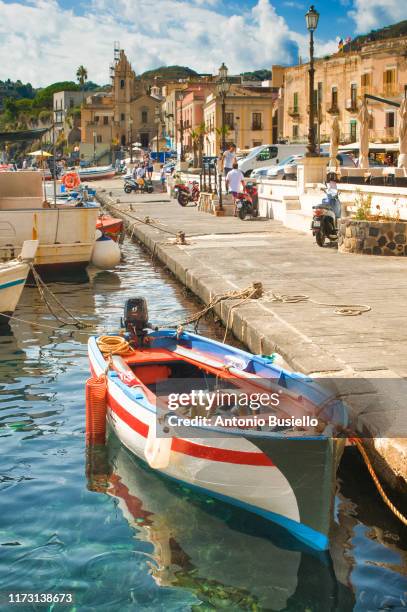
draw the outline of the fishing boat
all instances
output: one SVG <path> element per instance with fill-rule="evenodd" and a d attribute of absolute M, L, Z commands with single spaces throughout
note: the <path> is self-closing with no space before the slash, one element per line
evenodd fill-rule
<path fill-rule="evenodd" d="M 97 166 L 93 167 L 82 168 L 78 169 L 78 173 L 81 180 L 87 180 L 87 181 L 113 178 L 116 172 L 113 166 Z"/>
<path fill-rule="evenodd" d="M 94 201 L 82 202 L 79 207 L 64 201 L 56 204 L 52 200 L 48 201 L 43 186 L 41 174 L 37 172 L 0 172 L 0 260 L 10 260 L 20 253 L 24 240 L 38 239 L 39 243 L 35 259 L 35 265 L 40 272 L 58 277 L 62 270 L 64 274 L 83 269 L 90 263 L 95 239 L 96 222 L 100 212 L 100 205 Z"/>
<path fill-rule="evenodd" d="M 107 214 L 101 214 L 97 220 L 96 224 L 96 228 L 101 231 L 104 235 L 109 237 L 117 243 L 120 239 L 121 235 L 123 231 L 123 223 L 122 219 L 113 217 Z"/>
<path fill-rule="evenodd" d="M 301 541 L 318 550 L 324 550 L 328 547 L 336 482 L 336 470 L 345 443 L 333 433 L 347 425 L 347 417 L 345 407 L 311 379 L 282 370 L 265 358 L 183 330 L 149 329 L 146 304 L 141 298 L 126 302 L 124 320 L 125 336 L 90 337 L 88 351 L 93 379 L 88 380 L 87 429 L 88 439 L 101 440 L 92 429 L 100 429 L 106 418 L 121 442 L 135 455 L 163 474 L 206 494 L 243 508 L 283 527 Z M 274 395 L 275 402 L 256 412 L 252 405 L 253 396 L 260 393 Z M 92 384 L 106 384 L 106 402 L 93 403 Z M 172 403 L 175 397 L 180 401 L 175 411 Z M 225 395 L 232 398 L 232 404 L 225 402 Z M 246 406 L 240 402 L 246 397 Z"/>
<path fill-rule="evenodd" d="M 0 326 L 7 325 L 10 318 L 13 315 L 23 290 L 30 269 L 29 262 L 33 261 L 38 245 L 38 240 L 25 241 L 19 258 L 0 263 Z"/>

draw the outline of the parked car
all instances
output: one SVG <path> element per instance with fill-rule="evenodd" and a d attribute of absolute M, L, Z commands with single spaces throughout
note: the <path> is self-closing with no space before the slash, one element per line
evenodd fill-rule
<path fill-rule="evenodd" d="M 295 179 L 297 174 L 297 166 L 302 163 L 304 156 L 297 156 L 291 161 L 286 163 L 284 167 L 283 179 L 286 178 Z M 355 161 L 351 155 L 343 153 L 339 153 L 336 158 L 338 160 L 341 167 L 356 167 Z M 323 157 L 329 157 L 329 153 L 324 152 L 320 155 Z"/>
<path fill-rule="evenodd" d="M 275 144 L 273 145 L 260 145 L 251 149 L 248 155 L 238 161 L 239 168 L 245 176 L 250 176 L 252 171 L 257 168 L 269 166 L 274 166 L 280 163 L 281 160 L 291 155 L 304 155 L 306 151 L 306 145 L 295 145 Z"/>
<path fill-rule="evenodd" d="M 257 168 L 251 172 L 250 177 L 252 179 L 256 179 L 260 177 L 264 177 L 268 175 L 268 171 L 271 169 L 268 167 L 259 167 L 261 168 Z"/>
<path fill-rule="evenodd" d="M 218 158 L 215 156 L 203 156 L 202 161 L 203 166 L 214 168 L 216 165 Z"/>
<path fill-rule="evenodd" d="M 268 178 L 275 179 L 283 179 L 284 175 L 284 167 L 294 161 L 298 158 L 303 159 L 303 155 L 291 155 L 282 160 L 277 166 L 267 167 L 267 172 L 266 174 Z M 251 176 L 253 176 L 255 171 L 254 170 Z"/>

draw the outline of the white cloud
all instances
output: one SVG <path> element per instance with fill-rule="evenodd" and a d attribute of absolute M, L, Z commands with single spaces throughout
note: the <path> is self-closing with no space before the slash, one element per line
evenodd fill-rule
<path fill-rule="evenodd" d="M 0 40 L 2 52 L 0 78 L 19 78 L 36 86 L 62 80 L 74 79 L 77 66 L 83 64 L 87 67 L 89 79 L 101 83 L 108 83 L 108 67 L 112 60 L 113 42 L 117 39 L 125 50 L 137 73 L 161 65 L 182 64 L 200 71 L 213 72 L 224 60 L 232 72 L 268 67 L 273 63 L 289 63 L 297 60 L 299 44 L 302 54 L 306 53 L 307 36 L 290 31 L 287 24 L 268 0 L 258 0 L 253 9 L 230 15 L 222 14 L 219 0 L 154 0 L 114 0 L 94 0 L 85 6 L 82 16 L 59 6 L 57 0 L 30 0 L 29 4 L 20 2 L 6 3 L 0 0 Z"/>
<path fill-rule="evenodd" d="M 355 20 L 356 26 L 357 33 L 366 33 L 373 29 L 402 20 L 406 18 L 406 6 L 403 0 L 354 0 L 353 10 L 349 11 L 349 16 Z"/>

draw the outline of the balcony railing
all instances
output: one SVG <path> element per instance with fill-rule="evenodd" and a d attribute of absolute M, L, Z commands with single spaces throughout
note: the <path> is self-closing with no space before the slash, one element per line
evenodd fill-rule
<path fill-rule="evenodd" d="M 263 129 L 263 125 L 260 123 L 253 123 L 251 127 L 251 130 L 254 131 L 259 131 Z"/>
<path fill-rule="evenodd" d="M 389 98 L 393 98 L 397 97 L 401 95 L 401 93 L 397 91 L 396 87 L 394 85 L 390 85 L 385 87 L 384 87 L 383 91 L 379 94 L 380 97 Z"/>
<path fill-rule="evenodd" d="M 339 115 L 340 113 L 339 108 L 337 104 L 328 104 L 326 110 L 327 113 L 334 115 Z"/>
<path fill-rule="evenodd" d="M 288 115 L 292 117 L 299 117 L 299 108 L 295 106 L 293 107 L 289 107 L 288 110 Z"/>

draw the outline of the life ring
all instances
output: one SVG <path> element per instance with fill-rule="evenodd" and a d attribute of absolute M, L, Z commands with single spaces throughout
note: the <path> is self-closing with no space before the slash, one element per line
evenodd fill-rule
<path fill-rule="evenodd" d="M 65 187 L 69 189 L 73 189 L 79 186 L 81 181 L 79 175 L 75 172 L 69 172 L 63 176 L 62 179 L 62 183 Z"/>

